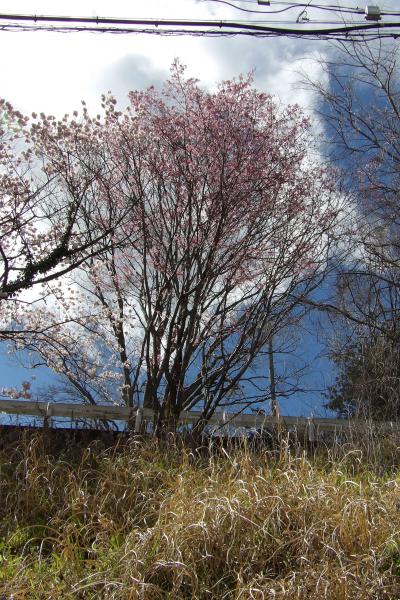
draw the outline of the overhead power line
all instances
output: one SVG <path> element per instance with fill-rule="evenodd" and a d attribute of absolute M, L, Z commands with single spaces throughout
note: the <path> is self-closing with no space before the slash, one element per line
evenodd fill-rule
<path fill-rule="evenodd" d="M 262 5 L 255 2 L 248 1 L 247 4 L 254 6 L 258 6 L 257 10 L 237 5 L 234 0 L 200 0 L 204 3 L 210 2 L 229 6 L 243 12 L 246 12 L 260 14 L 272 14 L 284 12 L 291 10 L 297 10 L 303 8 L 310 9 L 314 9 L 336 13 L 344 14 L 365 15 L 365 9 L 355 7 L 343 6 L 338 4 L 334 5 L 330 4 L 331 5 L 318 4 L 310 2 L 304 3 L 277 1 L 271 0 L 268 4 L 264 4 L 269 10 L 261 9 Z M 389 12 L 387 11 L 380 11 L 381 16 L 400 16 L 400 11 Z M 276 10 L 271 10 L 271 8 L 276 6 L 284 6 L 284 8 Z"/>
<path fill-rule="evenodd" d="M 40 15 L 0 14 L 0 30 L 37 30 L 66 32 L 77 31 L 83 31 L 103 33 L 144 33 L 162 35 L 188 35 L 221 36 L 244 35 L 259 37 L 274 37 L 278 36 L 299 37 L 310 39 L 364 39 L 374 37 L 400 37 L 400 22 L 364 22 L 331 26 L 328 21 L 325 27 L 313 28 L 310 23 L 305 24 L 301 22 L 296 27 L 284 27 L 265 23 L 250 21 L 220 20 L 149 19 L 130 19 L 99 17 L 83 17 Z"/>

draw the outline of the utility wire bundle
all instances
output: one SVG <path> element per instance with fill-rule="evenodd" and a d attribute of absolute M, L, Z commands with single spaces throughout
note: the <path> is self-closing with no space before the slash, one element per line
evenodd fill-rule
<path fill-rule="evenodd" d="M 243 35 L 253 37 L 301 37 L 307 39 L 339 39 L 343 41 L 362 41 L 387 37 L 396 38 L 400 36 L 400 11 L 386 12 L 380 10 L 378 6 L 370 5 L 364 9 L 328 4 L 277 2 L 266 0 L 242 0 L 240 5 L 226 0 L 202 0 L 228 6 L 247 13 L 261 15 L 264 20 L 246 19 L 201 20 L 177 19 L 84 17 L 22 14 L 0 14 L 0 30 L 13 31 L 29 31 L 34 30 L 64 32 L 83 32 L 125 34 L 137 34 L 142 33 L 167 36 L 185 35 L 217 37 Z M 285 19 L 276 20 L 266 19 L 267 16 L 285 13 Z M 329 14 L 329 19 L 313 18 L 314 14 L 322 14 Z"/>

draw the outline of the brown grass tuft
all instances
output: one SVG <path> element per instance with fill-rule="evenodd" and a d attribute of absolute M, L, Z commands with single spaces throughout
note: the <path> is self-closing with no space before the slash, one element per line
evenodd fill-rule
<path fill-rule="evenodd" d="M 38 434 L 23 435 L 10 449 L 0 451 L 1 520 L 0 597 L 13 600 L 78 599 L 233 599 L 381 600 L 400 598 L 400 479 L 395 466 L 385 473 L 365 462 L 361 451 L 336 452 L 335 461 L 325 451 L 309 459 L 302 451 L 295 455 L 286 448 L 275 454 L 245 448 L 198 459 L 186 449 L 160 450 L 153 441 L 118 443 L 107 449 L 98 442 L 54 451 Z"/>

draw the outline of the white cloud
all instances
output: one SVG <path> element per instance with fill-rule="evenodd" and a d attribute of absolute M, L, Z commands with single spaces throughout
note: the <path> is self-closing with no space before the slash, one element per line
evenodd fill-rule
<path fill-rule="evenodd" d="M 0 31 L 0 63 L 1 81 L 0 94 L 26 112 L 44 112 L 60 115 L 80 106 L 80 100 L 84 99 L 93 107 L 98 107 L 101 93 L 112 89 L 122 101 L 130 89 L 160 82 L 174 58 L 179 57 L 188 67 L 189 75 L 197 77 L 207 86 L 213 86 L 217 80 L 224 79 L 255 69 L 255 84 L 262 89 L 279 95 L 284 103 L 295 100 L 307 104 L 306 94 L 293 94 L 293 87 L 301 58 L 327 47 L 322 41 L 313 43 L 300 39 L 260 39 L 241 37 L 215 39 L 194 37 L 164 37 L 152 35 L 114 35 L 110 34 L 29 32 L 15 33 Z M 89 16 L 168 18 L 248 18 L 246 14 L 221 4 L 192 0 L 149 0 L 144 3 L 132 3 L 125 0 L 116 0 L 111 4 L 105 0 L 59 0 L 55 5 L 54 0 L 36 0 L 34 10 L 36 14 L 80 15 Z M 30 0 L 3 0 L 1 12 L 33 14 L 33 8 Z"/>

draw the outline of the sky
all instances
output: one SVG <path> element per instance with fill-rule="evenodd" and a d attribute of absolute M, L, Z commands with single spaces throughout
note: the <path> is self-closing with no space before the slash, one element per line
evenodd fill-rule
<path fill-rule="evenodd" d="M 316 59 L 333 51 L 328 42 L 278 38 L 263 39 L 240 37 L 210 39 L 198 37 L 164 37 L 152 35 L 115 35 L 109 34 L 0 31 L 0 95 L 24 113 L 41 112 L 61 116 L 80 108 L 82 98 L 94 112 L 100 107 L 100 95 L 111 90 L 122 108 L 126 105 L 128 91 L 162 83 L 168 75 L 169 68 L 175 57 L 188 66 L 188 75 L 198 78 L 205 87 L 212 89 L 218 81 L 253 71 L 255 87 L 279 97 L 282 104 L 297 102 L 306 110 L 312 112 L 313 100 L 309 92 L 304 90 L 299 82 L 301 70 L 315 79 L 322 75 Z M 92 0 L 57 0 L 0 0 L 0 13 L 23 14 L 146 18 L 241 19 L 247 16 L 228 5 L 207 0 L 149 0 L 145 2 Z M 0 387 L 12 386 L 31 376 L 20 367 L 9 362 L 4 347 L 0 351 Z M 289 415 L 321 410 L 321 396 L 313 402 L 299 399 L 283 410 Z M 316 387 L 326 384 L 330 376 L 326 360 L 319 359 L 314 363 Z M 318 354 L 320 347 L 305 336 L 305 343 L 310 357 Z M 36 373 L 36 387 L 52 380 L 43 370 Z M 257 9 L 257 3 L 248 1 L 235 2 L 239 6 Z M 358 3 L 353 0 L 337 0 L 343 5 L 355 7 Z M 321 15 L 309 10 L 307 15 L 312 19 L 320 19 Z M 390 8 L 391 2 L 380 3 L 381 9 Z"/>
<path fill-rule="evenodd" d="M 80 100 L 85 99 L 92 107 L 99 106 L 101 94 L 110 90 L 124 103 L 129 90 L 141 88 L 164 81 L 173 60 L 177 57 L 188 66 L 189 75 L 197 77 L 206 87 L 213 87 L 217 81 L 254 70 L 256 87 L 277 95 L 286 103 L 296 101 L 309 108 L 310 98 L 298 85 L 299 71 L 304 70 L 310 75 L 319 76 L 318 66 L 311 59 L 329 52 L 329 44 L 322 41 L 312 42 L 301 39 L 272 38 L 266 39 L 239 37 L 228 38 L 164 37 L 153 35 L 123 35 L 80 33 L 26 32 L 11 32 L 1 31 L 0 36 L 0 50 L 1 96 L 15 104 L 20 110 L 42 112 L 59 115 L 80 107 Z M 209 0 L 148 0 L 144 2 L 117 0 L 111 3 L 104 0 L 57 0 L 0 0 L 0 13 L 134 18 L 239 19 L 247 18 L 247 14 L 220 2 Z M 280 4 L 270 7 L 258 7 L 255 0 L 243 0 L 235 3 L 241 7 L 269 11 L 281 8 Z M 332 14 L 308 9 L 308 17 L 313 21 Z M 251 15 L 256 21 L 288 18 L 280 15 L 273 16 Z M 355 0 L 338 0 L 339 5 L 358 6 Z M 386 1 L 380 4 L 382 10 L 394 3 Z M 297 17 L 301 9 L 286 13 Z M 329 4 L 328 0 L 322 0 L 321 4 Z"/>
<path fill-rule="evenodd" d="M 110 34 L 27 32 L 0 32 L 0 53 L 1 95 L 26 112 L 39 111 L 59 115 L 79 107 L 83 98 L 93 107 L 98 106 L 101 93 L 111 90 L 123 104 L 129 90 L 145 87 L 164 80 L 174 58 L 179 57 L 188 67 L 189 75 L 197 77 L 208 87 L 214 86 L 217 81 L 255 70 L 255 85 L 261 89 L 280 96 L 283 102 L 294 101 L 307 105 L 307 94 L 294 86 L 301 68 L 308 72 L 318 70 L 308 59 L 324 51 L 324 42 L 313 43 L 298 39 L 259 39 L 240 37 L 214 39 L 194 37 L 164 37 L 152 35 L 114 35 Z M 49 14 L 80 16 L 172 18 L 239 19 L 247 15 L 228 6 L 210 1 L 181 0 L 134 2 L 116 0 L 111 4 L 103 0 L 73 0 L 69 2 L 45 0 L 2 0 L 0 4 L 2 13 Z M 241 6 L 248 6 L 245 2 L 237 3 Z M 250 7 L 258 9 L 254 1 Z"/>

